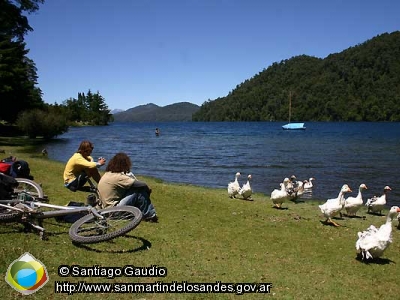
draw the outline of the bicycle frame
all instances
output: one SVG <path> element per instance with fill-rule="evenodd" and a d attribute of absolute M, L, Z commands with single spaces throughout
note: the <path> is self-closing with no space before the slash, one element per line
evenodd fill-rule
<path fill-rule="evenodd" d="M 23 225 L 25 233 L 33 229 L 37 230 L 41 239 L 46 239 L 43 224 L 44 219 L 61 217 L 65 222 L 73 221 L 69 229 L 69 236 L 73 242 L 81 244 L 96 243 L 110 240 L 125 234 L 137 227 L 141 222 L 143 215 L 139 208 L 132 206 L 116 206 L 108 207 L 97 210 L 96 208 L 99 202 L 99 194 L 97 188 L 90 179 L 88 179 L 90 195 L 86 198 L 86 206 L 65 206 L 50 204 L 40 185 L 30 179 L 16 178 L 19 186 L 9 193 L 9 200 L 0 200 L 0 222 L 15 222 Z M 70 215 L 73 218 L 62 218 Z"/>
<path fill-rule="evenodd" d="M 0 207 L 1 207 L 23 213 L 24 217 L 20 222 L 26 227 L 26 224 L 38 230 L 41 238 L 42 239 L 46 238 L 44 237 L 45 230 L 43 226 L 43 219 L 65 216 L 73 214 L 82 213 L 82 216 L 86 214 L 92 213 L 96 218 L 103 219 L 104 217 L 97 212 L 97 209 L 91 206 L 78 207 L 64 206 L 45 203 L 33 200 L 25 200 L 25 196 L 23 193 L 18 196 L 19 199 L 7 200 L 0 200 Z M 49 208 L 54 210 L 44 211 L 40 210 L 40 208 Z M 34 219 L 38 221 L 38 225 L 33 223 Z"/>
<path fill-rule="evenodd" d="M 35 213 L 34 209 L 43 207 L 55 209 L 54 211 L 42 211 L 34 218 L 42 219 L 51 218 L 60 216 L 64 216 L 77 213 L 82 213 L 86 212 L 88 213 L 92 213 L 101 219 L 103 217 L 97 213 L 97 209 L 90 206 L 80 207 L 62 206 L 33 201 L 11 200 L 0 200 L 0 207 L 20 211 L 26 212 L 27 211 L 31 213 Z M 17 207 L 11 206 L 8 204 L 24 204 L 27 210 Z"/>

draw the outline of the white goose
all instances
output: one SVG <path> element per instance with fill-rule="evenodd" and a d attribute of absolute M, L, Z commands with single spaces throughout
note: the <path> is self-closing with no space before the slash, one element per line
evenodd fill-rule
<path fill-rule="evenodd" d="M 304 185 L 306 181 L 303 181 L 302 184 L 297 186 L 289 196 L 289 200 L 294 202 L 296 203 L 298 199 L 299 198 L 304 194 L 305 188 L 304 190 Z"/>
<path fill-rule="evenodd" d="M 341 189 L 337 198 L 329 199 L 323 204 L 318 206 L 319 207 L 321 211 L 327 219 L 326 218 L 326 223 L 328 224 L 332 224 L 335 226 L 340 226 L 340 225 L 333 221 L 332 218 L 333 217 L 339 213 L 343 208 L 345 203 L 344 194 L 351 191 L 350 187 L 346 184 L 344 184 Z"/>
<path fill-rule="evenodd" d="M 252 189 L 250 183 L 251 178 L 252 180 L 252 175 L 249 174 L 247 178 L 248 178 L 247 182 L 242 187 L 239 191 L 239 195 L 245 200 L 252 200 L 251 197 L 252 193 Z"/>
<path fill-rule="evenodd" d="M 288 190 L 293 188 L 293 184 L 292 183 L 288 177 L 287 177 L 285 178 L 284 178 L 282 183 L 284 184 L 286 191 L 287 192 Z"/>
<path fill-rule="evenodd" d="M 361 255 L 362 259 L 372 259 L 380 257 L 387 248 L 392 242 L 392 221 L 396 214 L 396 213 L 400 212 L 400 208 L 396 206 L 392 206 L 388 214 L 385 224 L 381 225 L 378 230 L 373 224 L 365 231 L 361 232 L 358 232 L 358 239 L 356 243 L 356 250 L 358 251 L 358 255 Z"/>
<path fill-rule="evenodd" d="M 228 189 L 228 194 L 230 198 L 236 198 L 236 195 L 239 193 L 240 187 L 238 180 L 238 179 L 241 175 L 240 171 L 235 174 L 235 179 L 233 182 L 229 182 L 228 184 L 227 191 Z"/>
<path fill-rule="evenodd" d="M 364 183 L 359 186 L 359 190 L 357 196 L 355 197 L 348 197 L 345 201 L 345 209 L 347 213 L 348 216 L 356 216 L 357 211 L 358 211 L 363 204 L 362 194 L 362 190 L 367 189 L 367 187 Z"/>
<path fill-rule="evenodd" d="M 297 187 L 298 188 L 304 187 L 303 186 L 306 181 L 296 181 L 296 184 L 295 184 Z"/>
<path fill-rule="evenodd" d="M 285 183 L 286 191 L 288 195 L 292 195 L 294 193 L 297 186 L 296 178 L 293 174 L 290 178 L 290 179 L 286 177 L 283 182 Z"/>
<path fill-rule="evenodd" d="M 375 196 L 369 199 L 367 199 L 367 201 L 365 205 L 368 207 L 368 213 L 372 212 L 374 213 L 378 212 L 382 215 L 382 211 L 385 207 L 386 203 L 387 192 L 392 190 L 389 186 L 385 186 L 384 189 L 383 194 L 379 197 Z"/>
<path fill-rule="evenodd" d="M 307 182 L 304 183 L 304 189 L 311 189 L 313 188 L 313 184 L 312 181 L 316 179 L 312 177 L 308 179 Z"/>
<path fill-rule="evenodd" d="M 281 184 L 280 182 L 281 189 L 274 189 L 271 193 L 271 197 L 270 197 L 276 208 L 280 208 L 282 207 L 282 203 L 288 199 L 289 199 L 289 197 L 286 191 L 285 183 L 283 181 Z"/>

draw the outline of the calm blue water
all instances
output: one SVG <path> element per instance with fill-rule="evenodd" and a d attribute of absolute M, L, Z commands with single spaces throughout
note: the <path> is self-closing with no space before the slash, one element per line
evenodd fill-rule
<path fill-rule="evenodd" d="M 236 172 L 242 172 L 241 182 L 245 182 L 248 174 L 253 174 L 252 186 L 254 191 L 269 195 L 274 188 L 278 188 L 284 177 L 288 177 L 294 174 L 300 180 L 316 177 L 312 197 L 323 200 L 336 197 L 343 183 L 349 184 L 356 196 L 359 184 L 364 183 L 369 187 L 364 193 L 364 198 L 382 194 L 384 185 L 389 185 L 393 190 L 388 196 L 389 204 L 400 205 L 400 123 L 353 123 L 307 122 L 305 131 L 285 131 L 280 128 L 285 123 L 273 122 L 226 122 L 206 123 L 188 122 L 180 123 L 171 122 L 167 123 L 114 123 L 109 126 L 97 127 L 70 128 L 69 132 L 61 136 L 57 140 L 46 145 L 50 158 L 64 163 L 77 149 L 81 140 L 88 139 L 94 143 L 93 157 L 103 156 L 109 159 L 117 152 L 125 152 L 131 157 L 133 164 L 133 172 L 137 175 L 146 175 L 160 178 L 167 182 L 186 183 L 209 187 L 226 188 L 228 182 L 233 180 Z M 161 134 L 157 137 L 154 133 L 156 127 L 160 128 Z"/>

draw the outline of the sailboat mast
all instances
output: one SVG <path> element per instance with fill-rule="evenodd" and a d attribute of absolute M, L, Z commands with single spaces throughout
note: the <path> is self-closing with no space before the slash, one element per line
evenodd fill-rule
<path fill-rule="evenodd" d="M 291 100 L 292 94 L 290 90 L 289 93 L 289 124 L 291 120 Z"/>
<path fill-rule="evenodd" d="M 306 128 L 304 125 L 304 123 L 291 123 L 291 113 L 292 95 L 293 95 L 292 91 L 289 91 L 289 123 L 281 127 L 285 130 L 305 130 Z"/>

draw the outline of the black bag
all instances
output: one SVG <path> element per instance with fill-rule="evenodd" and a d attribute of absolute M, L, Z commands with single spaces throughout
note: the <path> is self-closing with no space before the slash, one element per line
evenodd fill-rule
<path fill-rule="evenodd" d="M 79 213 L 76 213 L 70 214 L 63 216 L 56 217 L 55 219 L 59 222 L 73 223 L 84 216 L 88 212 L 83 212 Z M 66 205 L 68 206 L 77 207 L 81 207 L 85 206 L 85 203 L 79 202 L 71 201 Z"/>
<path fill-rule="evenodd" d="M 3 200 L 11 199 L 11 195 L 16 187 L 18 186 L 18 182 L 13 177 L 0 173 L 0 199 Z"/>
<path fill-rule="evenodd" d="M 23 160 L 18 160 L 14 162 L 13 163 L 11 167 L 10 174 L 10 175 L 15 178 L 26 178 L 32 180 L 35 178 L 30 174 L 30 170 L 28 162 L 27 162 Z"/>

